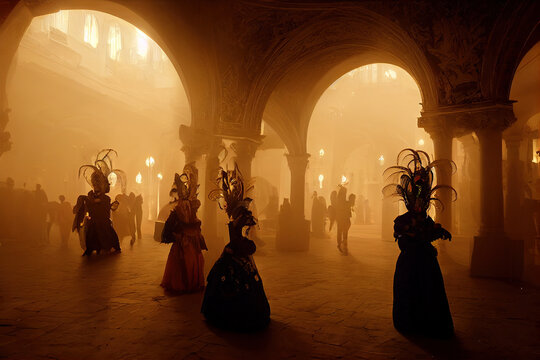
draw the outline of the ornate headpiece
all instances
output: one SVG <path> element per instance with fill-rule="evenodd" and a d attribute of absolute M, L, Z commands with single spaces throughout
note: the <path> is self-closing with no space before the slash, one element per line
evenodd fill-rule
<path fill-rule="evenodd" d="M 82 165 L 79 169 L 78 173 L 79 177 L 82 175 L 90 186 L 95 190 L 100 189 L 104 189 L 108 184 L 108 176 L 112 173 L 116 174 L 118 181 L 120 181 L 122 188 L 124 191 L 127 184 L 127 178 L 125 173 L 119 169 L 114 169 L 111 157 L 111 154 L 118 155 L 116 151 L 112 149 L 104 149 L 97 153 L 96 159 L 93 165 Z"/>
<path fill-rule="evenodd" d="M 180 200 L 184 200 L 193 201 L 197 200 L 198 193 L 197 192 L 199 186 L 198 181 L 198 170 L 195 166 L 194 162 L 185 165 L 182 174 L 175 173 L 174 182 L 172 188 L 168 194 L 176 200 L 173 201 Z"/>
<path fill-rule="evenodd" d="M 388 197 L 391 196 L 399 196 L 404 202 L 408 210 L 418 212 L 427 211 L 432 201 L 436 201 L 444 207 L 444 205 L 438 198 L 434 196 L 435 192 L 441 189 L 447 189 L 451 190 L 457 199 L 457 193 L 453 187 L 447 185 L 439 184 L 433 187 L 433 169 L 439 167 L 446 167 L 446 171 L 455 172 L 456 166 L 453 161 L 445 159 L 441 159 L 431 162 L 429 155 L 424 151 L 407 148 L 403 150 L 398 154 L 396 166 L 392 166 L 386 169 L 383 174 L 388 175 L 387 180 L 393 182 L 383 187 L 383 194 Z"/>
<path fill-rule="evenodd" d="M 245 225 L 255 225 L 255 221 L 249 208 L 252 199 L 244 195 L 252 189 L 253 189 L 253 185 L 249 185 L 245 188 L 243 177 L 236 163 L 234 169 L 235 170 L 223 170 L 221 167 L 219 171 L 219 176 L 216 181 L 217 189 L 211 190 L 208 196 L 209 200 L 217 201 L 221 209 L 225 210 L 230 220 L 235 221 L 243 215 L 247 215 L 250 219 Z"/>

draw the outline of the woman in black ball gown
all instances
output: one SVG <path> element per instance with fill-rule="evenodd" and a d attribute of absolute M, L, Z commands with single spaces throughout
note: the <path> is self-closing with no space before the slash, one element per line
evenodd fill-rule
<path fill-rule="evenodd" d="M 270 309 L 259 273 L 252 256 L 256 249 L 255 243 L 242 234 L 245 227 L 248 232 L 250 227 L 256 224 L 254 217 L 249 209 L 250 199 L 244 197 L 244 182 L 236 165 L 234 171 L 220 171 L 218 182 L 219 189 L 212 191 L 209 195 L 209 199 L 221 201 L 220 207 L 226 211 L 230 221 L 228 225 L 230 241 L 225 247 L 222 254 L 212 268 L 207 278 L 207 284 L 201 311 L 209 323 L 222 328 L 240 331 L 250 331 L 262 329 L 267 326 L 270 320 Z"/>
<path fill-rule="evenodd" d="M 393 320 L 395 328 L 402 333 L 411 334 L 418 334 L 436 337 L 447 337 L 453 335 L 453 323 L 446 294 L 442 275 L 437 258 L 437 251 L 431 243 L 436 239 L 451 240 L 451 234 L 439 224 L 434 222 L 427 214 L 431 201 L 439 201 L 433 195 L 437 190 L 445 188 L 456 193 L 453 188 L 443 185 L 432 187 L 433 179 L 433 168 L 446 165 L 450 171 L 456 166 L 450 160 L 438 160 L 431 162 L 428 155 L 421 150 L 405 149 L 398 156 L 398 165 L 388 168 L 384 173 L 391 172 L 390 177 L 399 178 L 399 183 L 387 185 L 383 191 L 386 195 L 397 195 L 403 200 L 408 211 L 404 214 L 397 217 L 394 222 L 394 235 L 401 251 L 397 261 L 394 278 L 393 295 Z M 405 164 L 399 165 L 402 160 Z"/>

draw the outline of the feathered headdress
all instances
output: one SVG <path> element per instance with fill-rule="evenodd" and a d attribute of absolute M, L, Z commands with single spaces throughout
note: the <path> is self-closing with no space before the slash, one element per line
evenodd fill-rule
<path fill-rule="evenodd" d="M 119 169 L 114 169 L 111 157 L 112 154 L 118 156 L 116 151 L 112 149 L 104 149 L 99 151 L 93 165 L 82 165 L 79 169 L 78 174 L 79 178 L 83 176 L 89 185 L 95 189 L 107 184 L 108 184 L 108 178 L 111 173 L 116 173 L 118 181 L 120 181 L 123 190 L 125 190 L 127 183 L 127 178 L 125 172 Z"/>
<path fill-rule="evenodd" d="M 384 171 L 383 175 L 387 175 L 387 181 L 393 182 L 383 187 L 383 194 L 388 197 L 393 196 L 399 196 L 404 202 L 408 210 L 413 211 L 427 211 L 432 201 L 439 202 L 444 208 L 444 204 L 434 195 L 439 189 L 448 189 L 454 193 L 454 201 L 457 197 L 457 193 L 453 187 L 442 184 L 432 187 L 434 178 L 433 169 L 439 167 L 446 167 L 445 171 L 455 172 L 456 166 L 453 161 L 445 159 L 441 159 L 431 162 L 429 155 L 424 151 L 407 148 L 401 151 L 397 157 L 397 165 L 389 167 Z"/>
<path fill-rule="evenodd" d="M 247 210 L 251 216 L 249 206 L 252 200 L 252 199 L 244 195 L 252 189 L 253 189 L 253 185 L 249 185 L 245 187 L 243 177 L 236 163 L 234 169 L 235 170 L 224 170 L 220 168 L 218 177 L 216 181 L 217 189 L 210 191 L 208 198 L 214 201 L 218 201 L 220 208 L 226 212 L 230 220 L 235 220 Z"/>
<path fill-rule="evenodd" d="M 175 199 L 174 201 L 179 200 L 177 199 L 184 200 L 193 201 L 197 200 L 198 193 L 197 191 L 199 186 L 198 181 L 198 170 L 195 166 L 193 161 L 190 163 L 185 165 L 182 174 L 175 173 L 174 182 L 172 188 L 169 193 L 170 196 Z"/>

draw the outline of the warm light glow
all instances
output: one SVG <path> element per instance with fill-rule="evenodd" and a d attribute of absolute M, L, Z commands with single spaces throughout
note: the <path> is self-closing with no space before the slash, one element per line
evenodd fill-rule
<path fill-rule="evenodd" d="M 323 188 L 323 184 L 324 176 L 325 175 L 321 174 L 318 176 L 319 184 L 319 188 L 321 189 Z"/>
<path fill-rule="evenodd" d="M 163 175 L 160 173 L 157 174 L 158 179 L 162 180 L 163 179 Z"/>
<path fill-rule="evenodd" d="M 87 14 L 85 18 L 84 33 L 84 42 L 88 43 L 94 48 L 96 48 L 98 43 L 99 31 L 97 20 L 95 16 L 91 14 Z"/>
<path fill-rule="evenodd" d="M 423 146 L 425 143 L 423 139 L 419 139 L 418 141 L 418 145 L 421 146 Z"/>
<path fill-rule="evenodd" d="M 117 181 L 117 175 L 113 172 L 111 172 L 108 176 L 108 180 L 112 188 L 113 187 L 116 185 Z"/>
<path fill-rule="evenodd" d="M 109 28 L 108 45 L 109 57 L 114 60 L 119 60 L 120 52 L 122 48 L 122 38 L 120 28 L 118 25 L 114 25 Z"/>
<path fill-rule="evenodd" d="M 341 183 L 344 184 L 347 182 L 347 177 L 344 175 L 342 175 L 341 178 Z"/>
<path fill-rule="evenodd" d="M 144 58 L 146 58 L 148 51 L 148 36 L 143 32 L 141 30 L 137 29 L 137 54 Z"/>
<path fill-rule="evenodd" d="M 136 176 L 135 180 L 137 184 L 141 184 L 142 182 L 142 176 L 140 172 L 139 172 Z"/>
<path fill-rule="evenodd" d="M 397 78 L 397 74 L 394 70 L 390 69 L 386 71 L 385 72 L 385 76 L 388 80 L 389 79 L 395 80 Z"/>
<path fill-rule="evenodd" d="M 153 157 L 151 156 L 146 158 L 145 163 L 147 167 L 153 167 L 153 166 L 155 163 L 155 161 Z"/>
<path fill-rule="evenodd" d="M 325 154 L 324 148 L 323 150 L 322 147 L 319 151 L 320 158 L 321 156 L 322 158 Z"/>
<path fill-rule="evenodd" d="M 378 159 L 381 166 L 385 164 L 384 163 L 385 160 L 383 155 L 380 155 L 380 157 Z"/>

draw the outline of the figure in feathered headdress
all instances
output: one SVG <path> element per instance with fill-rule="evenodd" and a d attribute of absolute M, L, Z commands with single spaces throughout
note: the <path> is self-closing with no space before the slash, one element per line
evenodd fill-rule
<path fill-rule="evenodd" d="M 196 214 L 200 206 L 198 198 L 198 171 L 193 162 L 185 165 L 182 174 L 175 174 L 174 182 L 170 194 L 175 200 L 171 203 L 174 207 L 166 221 L 161 236 L 161 243 L 172 243 L 161 285 L 167 290 L 172 292 L 183 293 L 200 291 L 204 290 L 204 258 L 201 250 L 208 250 L 203 236 L 201 232 L 201 223 Z"/>
<path fill-rule="evenodd" d="M 236 163 L 233 170 L 226 170 L 220 169 L 217 184 L 218 188 L 210 192 L 208 196 L 210 200 L 218 201 L 220 208 L 226 211 L 229 219 L 229 242 L 225 247 L 223 252 L 212 268 L 207 278 L 208 282 L 201 310 L 208 321 L 215 325 L 226 328 L 238 330 L 253 330 L 265 327 L 269 324 L 270 309 L 259 274 L 252 256 L 256 249 L 255 243 L 243 235 L 243 228 L 248 229 L 257 223 L 248 207 L 252 200 L 244 195 L 250 190 L 251 186 L 245 186 L 243 177 Z"/>
<path fill-rule="evenodd" d="M 433 169 L 437 167 L 446 167 L 446 171 L 455 171 L 455 164 L 450 160 L 441 159 L 431 162 L 427 153 L 421 150 L 405 149 L 398 154 L 396 166 L 389 167 L 384 173 L 394 182 L 384 187 L 383 192 L 386 196 L 398 195 L 404 202 L 408 211 L 404 214 L 397 217 L 394 222 L 394 234 L 401 252 L 397 261 L 394 279 L 393 321 L 396 330 L 406 333 L 419 333 L 432 336 L 451 336 L 453 332 L 453 325 L 440 268 L 437 259 L 437 252 L 431 243 L 438 239 L 451 239 L 451 234 L 439 224 L 434 222 L 426 213 L 432 201 L 444 206 L 436 196 L 436 192 L 445 188 L 456 194 L 453 188 L 443 184 L 433 185 Z"/>
<path fill-rule="evenodd" d="M 125 185 L 125 173 L 122 171 L 113 167 L 111 155 L 118 155 L 113 149 L 105 149 L 100 151 L 97 155 L 93 165 L 84 165 L 79 168 L 79 177 L 83 176 L 93 189 L 86 195 L 79 196 L 73 211 L 75 215 L 73 226 L 73 231 L 76 230 L 81 238 L 81 244 L 85 249 L 84 255 L 90 256 L 94 250 L 98 252 L 114 248 L 116 252 L 120 252 L 120 247 L 118 237 L 112 226 L 110 218 L 110 211 L 115 210 L 118 206 L 117 200 L 111 204 L 111 199 L 107 194 L 110 190 L 110 186 L 108 178 L 111 173 L 115 173 L 120 181 Z"/>

